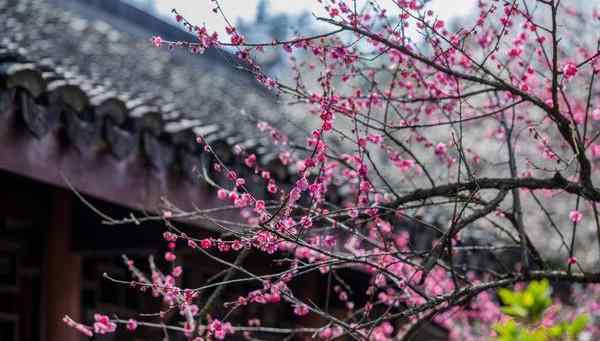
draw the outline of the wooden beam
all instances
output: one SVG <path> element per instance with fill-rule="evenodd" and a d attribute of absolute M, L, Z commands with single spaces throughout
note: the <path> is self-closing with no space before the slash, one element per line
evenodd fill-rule
<path fill-rule="evenodd" d="M 31 178 L 37 181 L 69 189 L 66 179 L 81 193 L 116 204 L 144 212 L 152 212 L 160 214 L 160 207 L 164 198 L 185 210 L 212 208 L 223 205 L 217 199 L 210 186 L 191 183 L 183 174 L 175 171 L 154 169 L 140 153 L 135 153 L 125 160 L 118 160 L 106 150 L 99 150 L 83 153 L 72 145 L 65 144 L 60 135 L 60 131 L 53 131 L 41 138 L 36 138 L 24 129 L 16 128 L 14 113 L 0 113 L 0 169 Z M 197 219 L 186 222 L 192 225 L 208 229 L 214 229 L 213 224 Z M 216 217 L 226 219 L 239 219 L 239 215 L 226 212 Z"/>

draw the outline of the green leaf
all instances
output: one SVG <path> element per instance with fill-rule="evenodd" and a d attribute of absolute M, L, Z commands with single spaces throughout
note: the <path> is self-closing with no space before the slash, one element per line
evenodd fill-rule
<path fill-rule="evenodd" d="M 498 334 L 497 341 L 516 341 L 520 339 L 520 331 L 517 325 L 514 320 L 510 320 L 501 324 L 497 324 L 493 327 Z"/>
<path fill-rule="evenodd" d="M 567 328 L 568 335 L 572 338 L 576 338 L 586 327 L 589 321 L 589 316 L 586 314 L 579 314 L 575 319 Z"/>
<path fill-rule="evenodd" d="M 507 307 L 502 307 L 501 310 L 506 314 L 513 317 L 522 318 L 527 318 L 528 314 L 528 311 L 524 308 L 520 306 L 509 306 Z"/>
<path fill-rule="evenodd" d="M 530 333 L 526 336 L 526 340 L 529 341 L 544 341 L 548 340 L 548 334 L 547 334 L 545 329 L 539 329 Z"/>
<path fill-rule="evenodd" d="M 538 297 L 533 293 L 529 291 L 527 291 L 523 293 L 521 302 L 524 307 L 527 308 L 533 307 L 537 302 L 538 301 Z"/>
<path fill-rule="evenodd" d="M 517 304 L 519 303 L 519 299 L 518 294 L 509 289 L 503 288 L 498 289 L 498 294 L 500 298 L 505 305 L 512 305 Z"/>

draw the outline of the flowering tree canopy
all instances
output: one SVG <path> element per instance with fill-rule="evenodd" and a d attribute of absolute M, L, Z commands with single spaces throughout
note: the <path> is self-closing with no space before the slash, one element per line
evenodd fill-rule
<path fill-rule="evenodd" d="M 539 279 L 585 284 L 579 288 L 598 298 L 600 247 L 600 218 L 598 214 L 600 161 L 599 39 L 600 12 L 587 4 L 556 0 L 479 0 L 477 17 L 449 26 L 419 0 L 394 0 L 386 9 L 375 1 L 358 6 L 355 1 L 323 1 L 328 16 L 314 19 L 329 26 L 331 30 L 314 36 L 299 36 L 288 41 L 250 42 L 229 23 L 226 38 L 194 24 L 174 9 L 176 20 L 197 37 L 197 41 L 168 41 L 156 36 L 151 40 L 157 47 L 184 48 L 198 54 L 209 48 L 233 48 L 243 69 L 289 104 L 290 121 L 309 121 L 305 137 L 266 121 L 257 124 L 290 177 L 286 182 L 265 169 L 251 151 L 235 145 L 236 156 L 246 173 L 224 164 L 211 144 L 201 137 L 197 141 L 211 158 L 210 172 L 202 174 L 224 205 L 219 208 L 187 212 L 166 204 L 162 217 L 169 250 L 164 255 L 165 262 L 175 262 L 178 249 L 191 249 L 229 269 L 217 281 L 193 288 L 180 287 L 181 266 L 162 271 L 151 262 L 151 275 L 144 274 L 132 261 L 125 259 L 134 280 L 108 277 L 118 285 L 131 285 L 163 299 L 168 309 L 181 311 L 182 325 L 114 319 L 99 314 L 92 329 L 67 318 L 65 322 L 86 334 L 112 332 L 119 322 L 131 330 L 144 326 L 179 330 L 191 339 L 221 339 L 238 332 L 250 338 L 255 332 L 318 337 L 327 340 L 343 336 L 362 340 L 408 339 L 426 323 L 432 321 L 447 328 L 455 340 L 486 338 L 493 333 L 492 325 L 504 318 L 493 289 Z M 313 316 L 320 325 L 287 329 L 262 325 L 258 317 L 245 325 L 233 325 L 223 316 L 212 315 L 215 301 L 230 286 L 253 287 L 224 306 L 229 311 L 253 305 L 287 305 L 300 320 Z M 280 81 L 264 73 L 254 58 L 268 49 L 283 49 L 290 56 L 291 81 Z M 295 281 L 313 272 L 326 279 L 324 301 L 315 302 L 293 289 Z M 222 236 L 200 239 L 179 230 L 177 220 L 202 218 L 222 232 Z M 265 254 L 278 270 L 259 274 L 250 270 L 244 262 L 250 253 Z M 362 289 L 340 274 L 341 269 L 362 274 L 368 283 Z M 563 308 L 563 315 L 586 309 L 592 318 L 598 318 L 599 306 L 582 304 L 575 308 Z M 238 212 L 237 219 L 214 218 L 223 211 Z M 329 310 L 331 301 L 343 302 L 344 312 Z M 590 324 L 586 333 L 600 338 L 598 327 Z M 226 18 L 218 2 L 213 0 L 215 13 Z"/>

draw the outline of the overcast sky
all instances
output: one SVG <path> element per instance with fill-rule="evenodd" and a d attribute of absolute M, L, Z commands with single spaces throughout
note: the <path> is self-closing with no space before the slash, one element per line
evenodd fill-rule
<path fill-rule="evenodd" d="M 201 24 L 205 23 L 210 30 L 216 30 L 222 34 L 224 31 L 224 23 L 222 18 L 211 11 L 213 4 L 211 0 L 156 0 L 156 6 L 159 12 L 165 14 L 169 14 L 172 8 L 175 8 L 195 24 Z M 270 8 L 272 14 L 284 13 L 292 14 L 296 14 L 306 11 L 320 15 L 324 14 L 323 5 L 316 0 L 270 0 Z M 477 1 L 475 0 L 434 0 L 427 6 L 434 10 L 439 18 L 446 20 L 452 17 L 466 14 L 472 11 Z M 227 16 L 235 22 L 240 18 L 251 20 L 255 17 L 258 0 L 219 0 L 220 3 Z M 381 0 L 377 1 L 383 6 L 389 5 L 385 8 L 394 8 L 390 0 Z M 359 0 L 359 2 L 364 2 L 364 0 Z"/>

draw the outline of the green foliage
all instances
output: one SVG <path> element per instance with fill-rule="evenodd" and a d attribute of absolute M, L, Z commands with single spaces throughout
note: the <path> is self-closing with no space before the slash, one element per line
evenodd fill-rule
<path fill-rule="evenodd" d="M 556 322 L 550 326 L 544 326 L 539 324 L 546 310 L 552 303 L 551 292 L 551 288 L 547 280 L 541 281 L 532 281 L 528 287 L 523 291 L 519 292 L 508 289 L 499 289 L 498 294 L 503 304 L 502 311 L 513 319 L 511 319 L 494 327 L 497 333 L 497 341 L 532 341 L 577 340 L 578 336 L 585 328 L 589 322 L 589 318 L 587 314 L 582 314 L 578 316 L 571 322 Z"/>
<path fill-rule="evenodd" d="M 552 304 L 551 295 L 551 289 L 547 280 L 541 281 L 532 281 L 525 291 L 517 292 L 505 288 L 499 289 L 498 293 L 502 301 L 505 306 L 502 309 L 504 313 L 514 318 L 524 319 L 531 323 L 534 323 L 540 320 L 544 311 Z"/>

